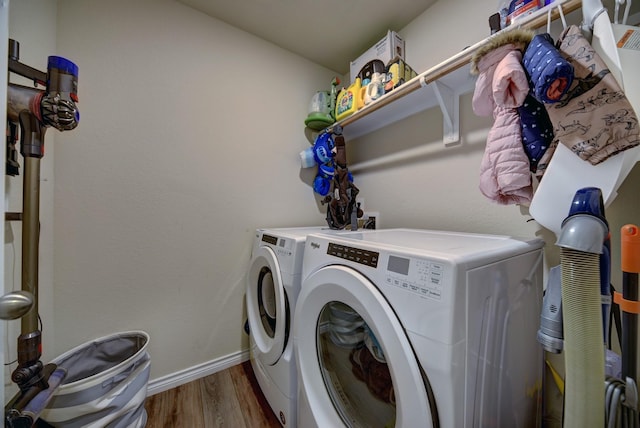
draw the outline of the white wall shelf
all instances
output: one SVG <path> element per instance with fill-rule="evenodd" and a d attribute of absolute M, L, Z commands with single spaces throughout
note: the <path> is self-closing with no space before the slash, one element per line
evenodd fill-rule
<path fill-rule="evenodd" d="M 445 145 L 453 145 L 459 143 L 459 96 L 474 91 L 475 77 L 470 74 L 469 64 L 474 53 L 487 44 L 496 35 L 492 35 L 429 69 L 346 118 L 331 127 L 342 126 L 346 140 L 353 139 L 363 136 L 422 111 L 439 106 L 443 113 L 443 141 Z M 536 29 L 546 25 L 550 9 L 551 19 L 555 21 L 560 15 L 557 8 L 561 7 L 565 15 L 581 7 L 581 0 L 556 0 L 550 5 L 528 16 L 519 19 L 517 23 L 498 33 L 510 31 L 514 28 L 523 28 Z"/>

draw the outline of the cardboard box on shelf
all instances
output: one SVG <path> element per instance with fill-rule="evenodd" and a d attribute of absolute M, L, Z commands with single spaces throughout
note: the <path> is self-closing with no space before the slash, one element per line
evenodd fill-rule
<path fill-rule="evenodd" d="M 361 69 L 369 62 L 376 59 L 380 60 L 386 65 L 393 59 L 397 57 L 404 59 L 405 43 L 403 39 L 394 31 L 389 30 L 384 38 L 379 41 L 356 59 L 350 62 L 350 83 L 353 83 Z"/>

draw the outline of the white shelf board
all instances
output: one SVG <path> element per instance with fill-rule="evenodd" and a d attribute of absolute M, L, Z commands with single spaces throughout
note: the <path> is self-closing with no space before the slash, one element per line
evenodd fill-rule
<path fill-rule="evenodd" d="M 493 35 L 458 53 L 447 60 L 424 72 L 343 120 L 330 127 L 341 126 L 346 140 L 358 138 L 427 109 L 440 106 L 444 114 L 444 133 L 443 140 L 446 145 L 457 141 L 458 127 L 458 99 L 460 95 L 474 91 L 475 77 L 470 74 L 469 63 L 473 54 L 491 40 Z M 548 12 L 553 21 L 559 17 L 558 9 L 562 8 L 565 14 L 581 7 L 581 0 L 555 0 L 552 4 L 518 20 L 518 23 L 499 32 L 506 32 L 518 27 L 535 29 L 547 24 Z M 447 86 L 447 90 L 439 91 L 439 96 L 434 90 L 434 84 Z M 453 100 L 444 99 L 446 95 Z"/>
<path fill-rule="evenodd" d="M 434 83 L 429 84 L 423 84 L 417 89 L 398 98 L 391 102 L 387 102 L 386 97 L 392 95 L 393 91 L 387 94 L 359 111 L 361 117 L 354 117 L 348 125 L 343 126 L 343 132 L 347 140 L 354 139 L 368 134 L 403 119 L 425 110 L 439 106 L 439 102 L 434 89 Z M 464 66 L 438 80 L 438 84 L 443 84 L 452 89 L 455 94 L 460 95 L 474 90 L 475 77 L 470 74 L 468 66 Z M 418 84 L 423 77 L 419 75 L 404 85 Z M 367 109 L 373 109 L 369 113 Z M 381 103 L 380 107 L 375 105 Z"/>

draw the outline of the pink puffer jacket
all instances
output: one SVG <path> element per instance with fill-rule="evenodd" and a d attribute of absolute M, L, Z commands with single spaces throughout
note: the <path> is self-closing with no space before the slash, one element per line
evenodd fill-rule
<path fill-rule="evenodd" d="M 494 115 L 494 123 L 488 134 L 486 147 L 481 165 L 479 187 L 482 193 L 491 200 L 500 204 L 529 204 L 533 194 L 529 161 L 523 148 L 520 121 L 517 108 L 522 105 L 529 90 L 526 74 L 521 64 L 522 53 L 518 46 L 510 43 L 498 47 L 484 54 L 477 62 L 478 76 L 472 102 L 474 112 L 480 116 Z"/>

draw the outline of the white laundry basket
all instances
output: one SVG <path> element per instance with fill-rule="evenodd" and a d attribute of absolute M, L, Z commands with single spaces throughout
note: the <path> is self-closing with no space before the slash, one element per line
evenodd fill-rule
<path fill-rule="evenodd" d="M 117 333 L 88 342 L 71 350 L 56 358 L 51 362 L 67 370 L 67 376 L 41 415 L 41 419 L 54 427 L 141 428 L 146 425 L 147 415 L 144 406 L 150 369 L 150 357 L 146 349 L 150 338 L 143 330 Z"/>

